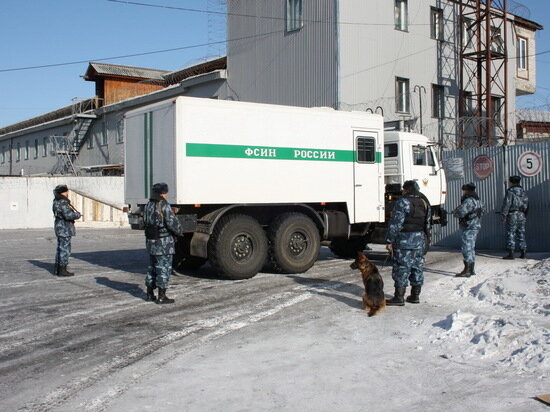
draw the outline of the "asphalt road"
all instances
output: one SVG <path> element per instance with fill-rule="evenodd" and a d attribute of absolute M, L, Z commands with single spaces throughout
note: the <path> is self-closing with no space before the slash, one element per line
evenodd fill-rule
<path fill-rule="evenodd" d="M 213 339 L 228 332 L 227 326 L 258 320 L 294 303 L 293 299 L 302 297 L 304 290 L 311 290 L 330 295 L 330 290 L 343 288 L 359 297 L 344 303 L 360 308 L 361 287 L 349 281 L 358 282 L 357 275 L 349 269 L 349 262 L 333 258 L 327 248 L 323 248 L 320 259 L 309 273 L 298 276 L 263 273 L 250 280 L 232 281 L 218 278 L 208 265 L 198 271 L 179 275 L 172 278 L 168 295 L 176 299 L 174 305 L 158 305 L 146 301 L 143 282 L 148 258 L 144 248 L 143 233 L 120 229 L 80 229 L 74 239 L 70 268 L 77 274 L 69 279 L 52 276 L 56 239 L 51 230 L 0 231 L 0 405 L 2 410 L 64 410 L 64 405 L 88 387 L 109 381 L 111 375 L 153 354 L 168 353 L 161 350 L 176 343 L 180 349 L 186 345 L 191 348 L 205 336 Z M 168 359 L 160 358 L 158 364 Z"/>
<path fill-rule="evenodd" d="M 327 248 L 322 248 L 320 259 L 310 271 L 301 275 L 278 275 L 266 271 L 249 280 L 235 281 L 220 279 L 208 265 L 196 272 L 189 272 L 173 277 L 168 294 L 177 301 L 172 305 L 158 305 L 145 301 L 144 279 L 148 260 L 142 232 L 118 229 L 79 229 L 74 241 L 70 267 L 77 275 L 70 278 L 59 278 L 52 275 L 56 241 L 53 231 L 48 230 L 0 231 L 0 411 L 28 410 L 32 411 L 55 410 L 104 410 L 152 372 L 156 372 L 178 356 L 200 348 L 209 347 L 216 353 L 216 345 L 209 345 L 253 325 L 262 329 L 262 321 L 277 315 L 284 317 L 290 307 L 297 308 L 302 301 L 317 295 L 320 304 L 333 304 L 353 310 L 360 309 L 363 290 L 358 272 L 350 270 L 348 261 L 335 258 Z M 441 280 L 451 277 L 460 264 L 460 256 L 441 251 L 428 254 L 426 265 L 434 276 Z M 377 262 L 387 283 L 386 292 L 391 292 L 390 270 L 383 253 L 371 253 L 370 257 Z"/>

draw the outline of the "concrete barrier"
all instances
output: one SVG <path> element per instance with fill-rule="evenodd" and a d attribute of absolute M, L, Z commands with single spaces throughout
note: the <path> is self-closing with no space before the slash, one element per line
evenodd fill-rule
<path fill-rule="evenodd" d="M 74 207 L 82 213 L 82 218 L 76 222 L 77 227 L 128 227 L 126 214 L 121 211 L 124 206 L 124 177 L 118 177 L 13 177 L 0 177 L 0 229 L 37 228 L 53 227 L 54 221 L 52 211 L 53 189 L 60 184 L 66 184 L 70 190 L 69 198 Z"/>

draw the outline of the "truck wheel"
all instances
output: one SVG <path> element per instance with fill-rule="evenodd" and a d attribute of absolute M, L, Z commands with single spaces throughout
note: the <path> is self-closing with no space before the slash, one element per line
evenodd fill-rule
<path fill-rule="evenodd" d="M 218 272 L 228 278 L 236 280 L 250 278 L 254 276 L 260 271 L 264 264 L 267 257 L 267 238 L 264 231 L 258 222 L 253 218 L 246 215 L 234 214 L 222 217 L 216 226 L 210 238 L 208 245 L 208 254 L 211 263 Z"/>
<path fill-rule="evenodd" d="M 269 255 L 272 266 L 277 272 L 284 273 L 301 273 L 310 269 L 317 259 L 320 247 L 320 237 L 318 229 L 311 219 L 304 215 L 299 213 L 287 213 L 277 217 L 272 223 L 268 232 L 268 237 L 270 245 L 269 251 Z"/>
<path fill-rule="evenodd" d="M 332 253 L 341 258 L 349 259 L 350 258 L 355 258 L 358 252 L 362 252 L 365 250 L 367 243 L 367 239 L 364 237 L 356 237 L 348 239 L 339 238 L 332 240 L 330 245 L 330 249 Z"/>
<path fill-rule="evenodd" d="M 186 234 L 182 237 L 178 237 L 176 241 L 175 248 L 176 253 L 174 256 L 174 260 L 173 265 L 174 269 L 179 270 L 191 269 L 192 270 L 198 269 L 206 263 L 207 259 L 190 255 L 190 245 L 192 234 Z"/>

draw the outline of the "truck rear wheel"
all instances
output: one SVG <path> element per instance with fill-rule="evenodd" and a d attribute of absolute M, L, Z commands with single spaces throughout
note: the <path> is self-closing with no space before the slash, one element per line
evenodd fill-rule
<path fill-rule="evenodd" d="M 192 234 L 187 232 L 183 237 L 178 237 L 176 241 L 175 248 L 176 253 L 174 256 L 174 264 L 173 262 L 174 269 L 179 270 L 191 269 L 192 270 L 198 269 L 206 263 L 207 259 L 190 255 L 190 245 Z"/>
<path fill-rule="evenodd" d="M 208 254 L 211 263 L 218 272 L 228 278 L 236 280 L 250 278 L 254 276 L 260 271 L 264 264 L 267 257 L 267 238 L 265 232 L 255 218 L 246 215 L 234 214 L 222 217 L 216 226 L 210 238 L 208 245 Z"/>
<path fill-rule="evenodd" d="M 367 239 L 364 237 L 354 237 L 349 239 L 339 238 L 332 240 L 330 246 L 330 250 L 338 257 L 347 259 L 351 258 L 355 258 L 358 252 L 362 252 L 366 247 L 367 243 Z"/>
<path fill-rule="evenodd" d="M 268 238 L 270 243 L 269 254 L 270 260 L 273 267 L 277 272 L 284 273 L 301 273 L 310 269 L 317 259 L 320 247 L 320 237 L 318 229 L 311 219 L 300 213 L 286 213 L 277 217 L 272 223 L 268 232 Z"/>

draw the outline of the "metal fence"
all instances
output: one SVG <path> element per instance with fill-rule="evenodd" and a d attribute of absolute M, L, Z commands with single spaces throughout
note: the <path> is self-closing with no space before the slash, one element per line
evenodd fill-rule
<path fill-rule="evenodd" d="M 550 142 L 543 143 L 531 143 L 502 147 L 489 147 L 443 152 L 442 158 L 447 177 L 447 187 L 446 210 L 451 211 L 459 204 L 462 192 L 461 187 L 464 183 L 473 182 L 477 187 L 477 192 L 485 206 L 485 213 L 482 218 L 482 226 L 477 242 L 477 249 L 505 250 L 504 227 L 500 213 L 509 175 L 518 175 L 522 177 L 521 184 L 527 192 L 530 203 L 526 228 L 528 251 L 550 251 Z M 447 247 L 460 247 L 460 232 L 457 219 L 449 214 L 449 224 L 444 228 L 435 225 L 433 236 L 434 244 Z"/>

